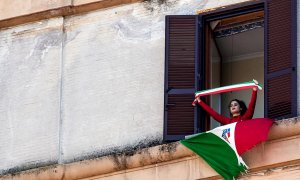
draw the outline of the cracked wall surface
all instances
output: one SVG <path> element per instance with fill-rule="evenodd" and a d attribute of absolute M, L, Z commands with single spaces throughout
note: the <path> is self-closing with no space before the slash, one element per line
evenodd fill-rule
<path fill-rule="evenodd" d="M 0 173 L 9 172 L 15 170 L 20 170 L 43 165 L 57 163 L 59 151 L 58 147 L 60 108 L 59 106 L 60 78 L 62 39 L 63 18 L 55 18 L 0 31 L 0 87 L 1 91 L 0 96 L 0 120 L 1 124 L 0 129 Z"/>

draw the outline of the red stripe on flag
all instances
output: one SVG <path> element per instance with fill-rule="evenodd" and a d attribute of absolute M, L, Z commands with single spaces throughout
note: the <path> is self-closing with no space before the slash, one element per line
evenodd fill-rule
<path fill-rule="evenodd" d="M 235 135 L 235 143 L 238 154 L 240 155 L 249 150 L 253 147 L 259 143 L 267 140 L 268 136 L 269 130 L 273 123 L 273 119 L 263 118 L 257 118 L 253 119 L 240 121 L 236 124 L 235 132 L 234 137 Z"/>

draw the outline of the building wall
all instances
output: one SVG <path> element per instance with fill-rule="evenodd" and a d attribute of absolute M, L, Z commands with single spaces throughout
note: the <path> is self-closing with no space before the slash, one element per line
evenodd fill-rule
<path fill-rule="evenodd" d="M 62 109 L 63 113 L 62 150 L 64 161 L 70 161 L 73 157 L 92 156 L 97 156 L 119 150 L 161 141 L 163 129 L 163 108 L 164 56 L 163 23 L 163 18 L 154 15 L 142 4 L 135 4 L 86 14 L 79 16 L 65 18 L 65 41 L 64 50 L 62 95 L 63 103 Z"/>
<path fill-rule="evenodd" d="M 1 30 L 0 33 L 0 119 L 1 124 L 0 129 L 0 174 L 8 170 L 29 168 L 42 165 L 57 163 L 58 159 L 59 149 L 58 142 L 59 142 L 60 108 L 60 85 L 62 38 L 63 18 L 55 18 Z"/>
<path fill-rule="evenodd" d="M 172 0 L 168 1 L 149 1 L 109 8 L 72 16 L 53 18 L 3 29 L 0 29 L 0 86 L 1 90 L 0 101 L 0 118 L 1 122 L 0 131 L 0 174 L 50 164 L 70 162 L 105 155 L 123 150 L 130 150 L 137 147 L 150 145 L 158 143 L 162 140 L 163 128 L 164 50 L 164 19 L 166 14 L 195 14 L 197 10 L 213 8 L 241 2 L 246 0 L 225 1 L 189 0 Z"/>

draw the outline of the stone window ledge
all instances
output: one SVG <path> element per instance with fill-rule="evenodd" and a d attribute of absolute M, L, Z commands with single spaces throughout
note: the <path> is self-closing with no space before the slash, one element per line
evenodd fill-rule
<path fill-rule="evenodd" d="M 199 157 L 178 142 L 171 143 L 147 148 L 139 150 L 131 154 L 112 155 L 90 160 L 86 160 L 72 163 L 52 166 L 40 168 L 22 172 L 18 174 L 4 176 L 3 179 L 78 179 L 95 177 L 93 178 L 100 179 L 104 177 L 146 170 L 156 169 L 162 167 L 169 167 L 175 170 L 173 165 L 180 164 L 188 164 L 190 171 L 195 171 L 188 177 L 195 177 L 196 179 L 207 178 L 219 179 L 218 174 L 213 170 Z M 292 167 L 300 163 L 300 117 L 299 117 L 277 121 L 271 128 L 268 141 L 257 146 L 244 154 L 243 158 L 250 169 L 250 173 L 259 173 L 273 168 Z"/>
<path fill-rule="evenodd" d="M 54 0 L 56 1 L 50 0 L 45 0 L 37 2 L 32 4 L 31 0 L 0 0 L 0 28 L 4 28 L 40 20 L 45 19 L 62 16 L 68 16 L 91 11 L 99 9 L 109 8 L 109 7 L 138 2 L 143 0 Z"/>

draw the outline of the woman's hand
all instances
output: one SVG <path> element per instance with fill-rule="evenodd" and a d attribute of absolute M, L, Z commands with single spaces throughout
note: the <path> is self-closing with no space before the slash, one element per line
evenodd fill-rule
<path fill-rule="evenodd" d="M 258 85 L 258 81 L 254 79 L 253 80 L 256 85 Z M 257 87 L 253 87 L 253 91 L 257 91 Z"/>
<path fill-rule="evenodd" d="M 197 102 L 199 103 L 201 101 L 200 98 L 201 97 L 197 97 L 193 102 L 192 105 L 195 106 L 196 106 Z"/>
<path fill-rule="evenodd" d="M 253 80 L 256 85 L 258 85 L 258 81 L 254 79 Z"/>

